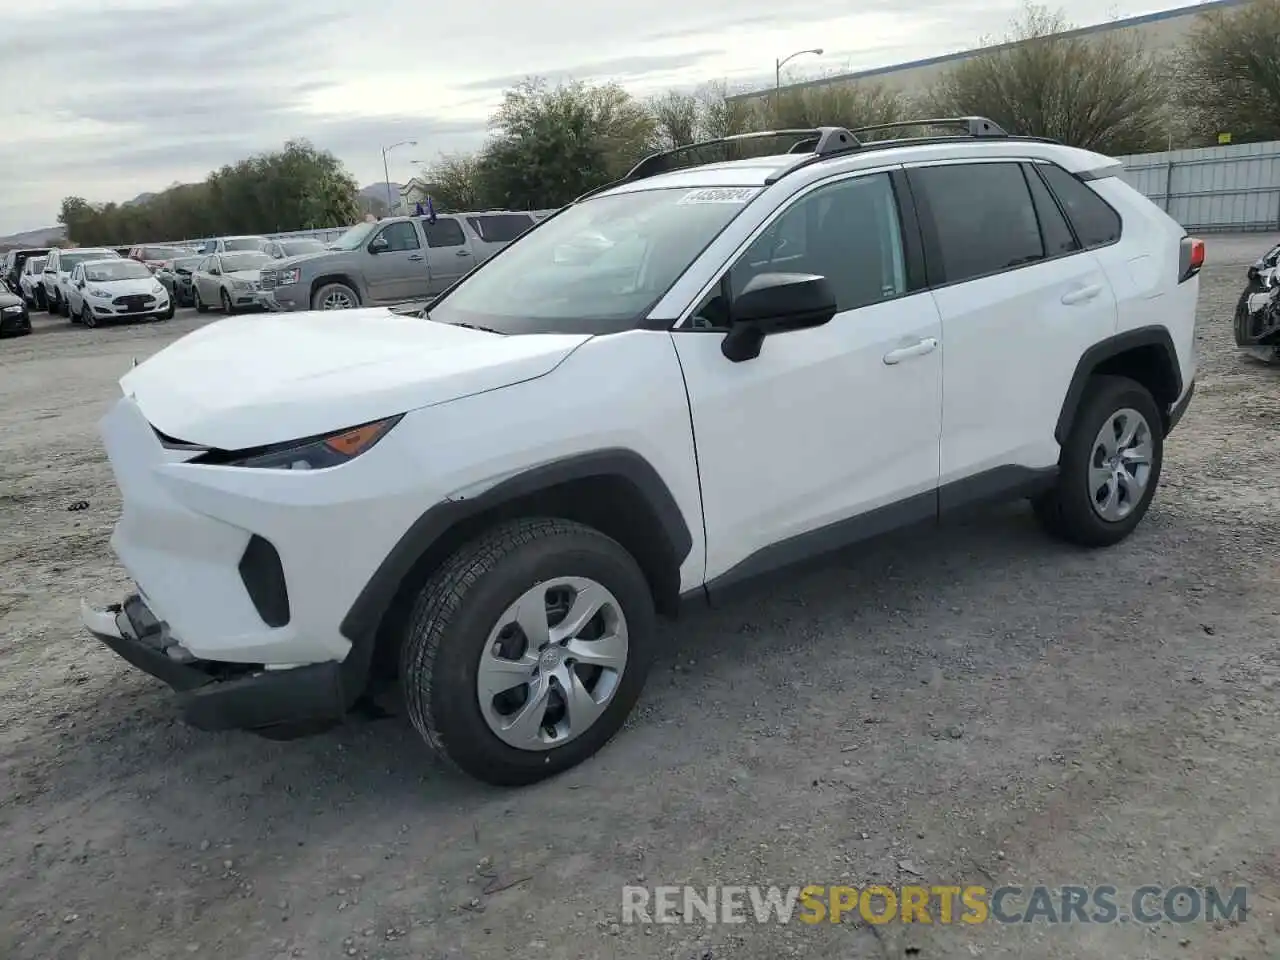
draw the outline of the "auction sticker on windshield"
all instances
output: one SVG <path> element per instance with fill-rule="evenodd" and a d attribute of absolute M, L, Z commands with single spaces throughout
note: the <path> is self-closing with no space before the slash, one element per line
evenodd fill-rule
<path fill-rule="evenodd" d="M 759 188 L 751 187 L 741 188 L 713 188 L 693 190 L 687 193 L 677 202 L 679 205 L 709 203 L 731 203 L 740 204 L 748 202 L 759 192 Z"/>

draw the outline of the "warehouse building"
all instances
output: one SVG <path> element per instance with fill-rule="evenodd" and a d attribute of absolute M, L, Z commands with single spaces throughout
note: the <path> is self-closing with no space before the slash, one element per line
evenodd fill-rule
<path fill-rule="evenodd" d="M 1188 37 L 1199 15 L 1211 11 L 1240 6 L 1251 0 L 1208 0 L 1204 2 L 1150 14 L 1115 20 L 1062 32 L 1061 37 L 1081 37 L 1106 33 L 1138 36 L 1146 48 L 1154 52 L 1172 52 Z M 977 54 L 1010 48 L 1017 43 L 1003 43 L 889 66 L 829 76 L 807 81 L 781 85 L 783 92 L 869 81 L 909 96 L 922 94 L 938 81 L 948 68 Z M 773 94 L 772 89 L 740 93 L 730 98 L 737 100 L 757 100 Z"/>

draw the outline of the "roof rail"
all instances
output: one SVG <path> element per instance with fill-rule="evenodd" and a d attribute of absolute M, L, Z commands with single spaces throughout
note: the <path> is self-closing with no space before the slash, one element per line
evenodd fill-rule
<path fill-rule="evenodd" d="M 787 153 L 811 153 L 817 156 L 824 156 L 858 147 L 859 142 L 854 134 L 842 127 L 820 127 L 803 129 L 788 129 L 754 132 L 721 137 L 684 145 L 649 155 L 636 164 L 620 182 L 628 182 L 646 178 L 672 169 L 671 160 L 677 155 L 721 144 L 734 144 L 753 140 L 776 139 L 799 137 L 798 141 L 788 148 Z"/>
<path fill-rule="evenodd" d="M 987 118 L 976 116 L 931 118 L 880 123 L 859 127 L 852 130 L 853 134 L 913 127 L 961 127 L 969 137 L 1009 137 L 1008 133 L 995 123 Z"/>

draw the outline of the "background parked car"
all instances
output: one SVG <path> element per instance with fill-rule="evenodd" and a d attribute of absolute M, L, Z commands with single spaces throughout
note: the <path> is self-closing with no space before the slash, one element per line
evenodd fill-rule
<path fill-rule="evenodd" d="M 324 251 L 328 247 L 324 242 L 314 238 L 288 238 L 268 240 L 262 250 L 274 259 L 279 259 Z"/>
<path fill-rule="evenodd" d="M 511 242 L 498 238 L 517 236 L 536 222 L 529 213 L 486 212 L 439 216 L 432 220 L 423 216 L 394 217 L 355 225 L 321 252 L 275 261 L 262 271 L 263 302 L 269 309 L 281 311 L 347 309 L 363 305 L 386 305 L 431 299 Z"/>
<path fill-rule="evenodd" d="M 118 320 L 154 320 L 171 318 L 174 313 L 174 305 L 167 292 L 146 266 L 131 259 L 118 257 L 78 262 L 73 270 L 67 288 L 67 308 L 71 320 L 92 328 L 101 321 Z"/>
<path fill-rule="evenodd" d="M 239 251 L 262 251 L 265 245 L 269 242 L 267 238 L 255 235 L 246 235 L 242 236 L 231 236 L 211 239 L 203 241 L 196 252 L 207 255 Z"/>
<path fill-rule="evenodd" d="M 117 255 L 122 258 L 128 257 L 131 249 L 130 247 L 120 247 L 118 248 L 112 248 Z"/>
<path fill-rule="evenodd" d="M 0 289 L 0 336 L 23 335 L 31 332 L 30 318 L 27 306 L 22 298 L 4 289 Z"/>
<path fill-rule="evenodd" d="M 30 308 L 46 309 L 46 303 L 43 286 L 41 281 L 46 260 L 44 255 L 27 258 L 23 264 L 19 279 L 19 289 L 18 294 Z"/>
<path fill-rule="evenodd" d="M 205 312 L 211 307 L 220 307 L 228 316 L 241 310 L 259 308 L 260 268 L 273 260 L 261 250 L 230 251 L 204 258 L 192 272 L 192 281 L 194 305 L 199 312 Z"/>
<path fill-rule="evenodd" d="M 111 248 L 81 248 L 63 249 L 55 247 L 49 251 L 43 272 L 42 283 L 49 312 L 67 316 L 67 292 L 71 274 L 77 264 L 91 260 L 116 258 L 123 259 L 117 251 Z"/>
<path fill-rule="evenodd" d="M 19 286 L 19 278 L 26 261 L 33 257 L 48 255 L 49 248 L 27 248 L 7 251 L 0 269 L 3 284 L 16 294 L 20 293 Z"/>
<path fill-rule="evenodd" d="M 176 305 L 182 307 L 193 305 L 192 286 L 191 280 L 192 270 L 206 258 L 196 255 L 164 261 L 155 272 L 155 277 L 165 288 Z"/>
<path fill-rule="evenodd" d="M 128 258 L 142 263 L 154 272 L 165 261 L 189 255 L 194 252 L 188 248 L 170 245 L 140 245 L 130 248 L 127 254 Z"/>

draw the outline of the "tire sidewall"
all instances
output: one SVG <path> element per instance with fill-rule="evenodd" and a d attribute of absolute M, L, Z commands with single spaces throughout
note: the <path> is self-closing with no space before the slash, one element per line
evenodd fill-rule
<path fill-rule="evenodd" d="M 328 283 L 315 292 L 312 302 L 312 310 L 323 310 L 324 299 L 329 291 L 339 289 L 347 294 L 352 303 L 352 309 L 359 307 L 360 302 L 359 297 L 354 289 L 343 283 Z"/>
<path fill-rule="evenodd" d="M 1102 543 L 1114 543 L 1128 536 L 1143 519 L 1155 495 L 1162 474 L 1164 437 L 1159 409 L 1148 390 L 1127 378 L 1107 377 L 1097 380 L 1097 387 L 1086 394 L 1063 457 L 1062 469 L 1063 475 L 1059 495 L 1062 507 L 1072 522 L 1088 528 L 1089 539 Z M 1106 521 L 1096 513 L 1089 494 L 1088 473 L 1094 442 L 1104 423 L 1120 410 L 1126 408 L 1137 410 L 1146 420 L 1152 436 L 1152 459 L 1150 475 L 1141 500 L 1135 509 L 1120 521 Z"/>
<path fill-rule="evenodd" d="M 431 722 L 454 762 L 472 775 L 503 769 L 512 783 L 532 781 L 573 767 L 599 750 L 621 728 L 643 688 L 654 653 L 655 613 L 648 585 L 640 569 L 623 549 L 602 535 L 564 533 L 521 545 L 481 576 L 467 592 L 440 638 L 432 679 Z M 620 604 L 628 625 L 628 661 L 620 683 L 607 708 L 587 731 L 563 746 L 543 751 L 522 751 L 505 744 L 492 731 L 481 713 L 476 688 L 481 653 L 500 616 L 519 596 L 538 583 L 566 576 L 587 577 L 605 586 Z M 401 675 L 412 683 L 409 670 Z"/>

